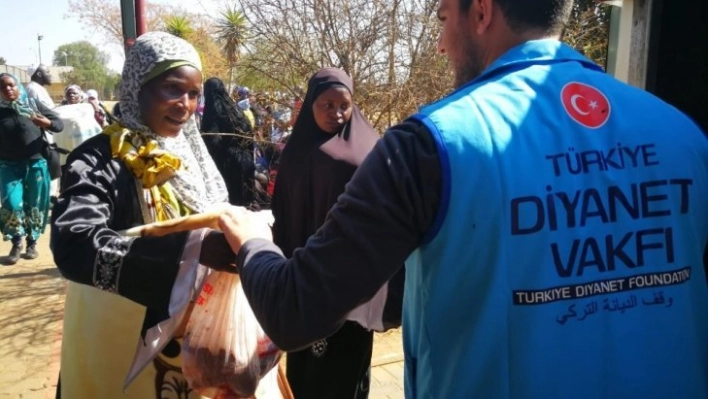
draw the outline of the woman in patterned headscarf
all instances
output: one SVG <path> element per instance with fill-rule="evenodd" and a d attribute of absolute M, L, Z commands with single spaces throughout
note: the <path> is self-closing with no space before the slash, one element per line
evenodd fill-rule
<path fill-rule="evenodd" d="M 68 86 L 64 89 L 64 98 L 61 103 L 61 105 L 70 105 L 77 104 L 81 103 L 82 99 L 83 93 L 82 89 L 77 84 L 73 84 Z"/>
<path fill-rule="evenodd" d="M 26 236 L 27 248 L 23 256 L 28 259 L 35 259 L 38 255 L 36 245 L 37 240 L 44 230 L 48 218 L 50 177 L 46 160 L 41 156 L 46 144 L 42 137 L 44 129 L 54 133 L 63 130 L 63 124 L 56 114 L 40 103 L 29 99 L 21 83 L 14 76 L 2 72 L 0 80 L 0 230 L 4 240 L 12 240 L 12 247 L 9 254 L 1 262 L 8 265 L 15 264 L 20 258 L 23 246 L 23 240 Z"/>
<path fill-rule="evenodd" d="M 150 32 L 139 37 L 126 57 L 120 90 L 120 121 L 105 128 L 102 134 L 87 140 L 70 154 L 62 184 L 62 193 L 54 207 L 51 244 L 56 264 L 70 282 L 66 298 L 60 384 L 61 395 L 66 398 L 193 398 L 200 397 L 190 390 L 181 372 L 179 328 L 204 271 L 199 264 L 228 271 L 234 258 L 221 234 L 213 231 L 199 231 L 176 233 L 161 237 L 130 238 L 121 236 L 120 231 L 134 226 L 201 212 L 228 200 L 225 185 L 203 143 L 193 117 L 202 81 L 200 58 L 193 47 L 183 40 L 162 32 Z"/>

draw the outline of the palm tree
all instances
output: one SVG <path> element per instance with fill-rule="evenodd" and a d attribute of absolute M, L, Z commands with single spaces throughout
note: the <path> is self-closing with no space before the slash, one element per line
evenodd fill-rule
<path fill-rule="evenodd" d="M 225 10 L 216 21 L 215 28 L 215 36 L 217 41 L 220 45 L 223 54 L 226 59 L 229 66 L 229 88 L 232 84 L 233 74 L 233 69 L 239 58 L 240 50 L 245 41 L 246 31 L 246 19 L 244 15 L 235 8 Z"/>
<path fill-rule="evenodd" d="M 191 21 L 185 16 L 177 15 L 169 15 L 164 18 L 165 30 L 166 32 L 183 39 L 187 39 L 194 31 Z"/>

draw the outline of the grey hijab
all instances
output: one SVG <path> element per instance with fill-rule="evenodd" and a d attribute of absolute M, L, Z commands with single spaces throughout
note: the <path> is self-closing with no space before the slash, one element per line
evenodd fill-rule
<path fill-rule="evenodd" d="M 182 166 L 175 177 L 169 181 L 182 202 L 194 212 L 203 212 L 212 205 L 227 202 L 228 196 L 225 183 L 208 152 L 199 133 L 195 120 L 191 118 L 178 136 L 171 138 L 159 136 L 142 123 L 138 101 L 139 92 L 144 81 L 154 73 L 153 69 L 168 62 L 175 66 L 190 65 L 201 71 L 201 63 L 199 55 L 191 44 L 182 39 L 164 32 L 149 32 L 139 37 L 127 54 L 122 74 L 122 80 L 119 90 L 120 95 L 119 102 L 121 114 L 120 125 L 142 134 L 145 139 L 156 139 L 160 148 L 179 157 L 182 161 Z M 140 135 L 136 135 L 135 141 L 141 141 Z M 133 142 L 138 147 L 144 143 Z"/>

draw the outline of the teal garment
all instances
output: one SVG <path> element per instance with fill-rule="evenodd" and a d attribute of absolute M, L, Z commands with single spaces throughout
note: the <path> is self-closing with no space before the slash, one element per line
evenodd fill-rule
<path fill-rule="evenodd" d="M 36 241 L 43 232 L 48 221 L 49 201 L 49 192 L 50 178 L 45 159 L 29 159 L 31 160 L 13 161 L 0 160 L 0 230 L 5 241 L 26 236 L 30 240 Z"/>
<path fill-rule="evenodd" d="M 708 399 L 708 291 L 702 257 L 708 241 L 708 142 L 697 125 L 676 109 L 652 95 L 614 79 L 571 48 L 554 40 L 530 41 L 509 51 L 477 78 L 440 101 L 423 108 L 413 118 L 426 126 L 435 140 L 441 162 L 442 195 L 436 222 L 421 246 L 407 260 L 403 321 L 406 397 L 426 399 L 510 398 L 527 399 L 669 398 Z"/>
<path fill-rule="evenodd" d="M 14 109 L 18 114 L 29 118 L 36 113 L 36 105 L 34 105 L 34 99 L 29 99 L 26 90 L 19 80 L 14 75 L 7 73 L 1 73 L 0 78 L 7 76 L 11 77 L 16 82 L 19 91 L 19 95 L 17 99 L 12 101 L 5 100 L 0 95 L 0 107 Z"/>

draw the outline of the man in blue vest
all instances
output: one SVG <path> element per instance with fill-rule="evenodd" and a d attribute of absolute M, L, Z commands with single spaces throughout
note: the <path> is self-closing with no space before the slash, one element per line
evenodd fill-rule
<path fill-rule="evenodd" d="M 406 259 L 406 281 L 403 316 L 406 396 L 410 398 L 708 398 L 708 294 L 703 259 L 708 239 L 708 143 L 700 129 L 685 115 L 650 94 L 617 81 L 574 50 L 557 41 L 570 12 L 572 0 L 441 0 L 438 15 L 443 25 L 438 49 L 447 55 L 455 73 L 457 89 L 447 97 L 425 107 L 403 123 L 390 129 L 359 169 L 320 230 L 288 260 L 267 240 L 270 231 L 242 209 L 233 209 L 219 221 L 236 253 L 245 293 L 264 330 L 284 350 L 298 349 L 337 330 L 353 308 L 369 300 Z"/>

